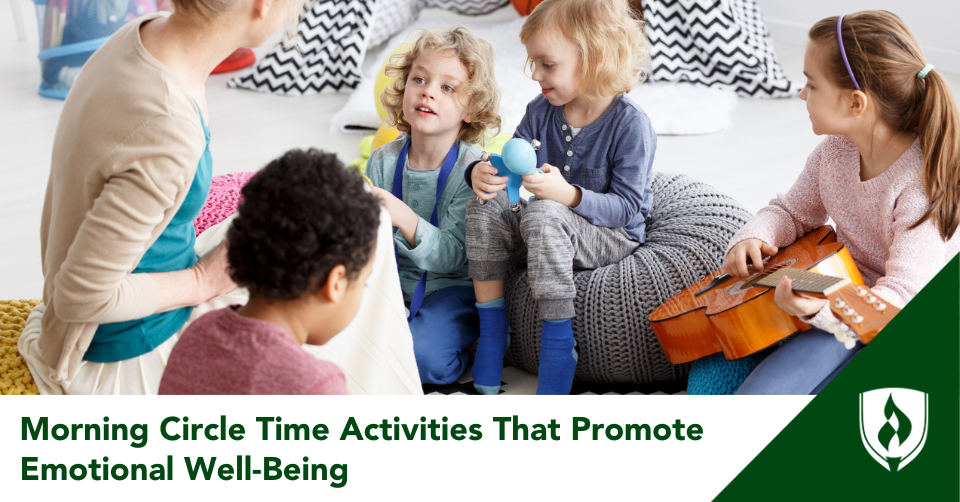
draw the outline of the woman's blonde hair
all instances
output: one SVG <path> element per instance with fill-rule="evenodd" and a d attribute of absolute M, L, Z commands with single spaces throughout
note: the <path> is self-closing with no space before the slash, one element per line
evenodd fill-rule
<path fill-rule="evenodd" d="M 194 13 L 199 14 L 205 17 L 212 18 L 229 11 L 240 5 L 240 2 L 236 0 L 171 0 L 174 5 L 176 12 L 187 13 Z"/>
<path fill-rule="evenodd" d="M 566 38 L 579 50 L 580 60 L 579 96 L 591 100 L 626 92 L 647 78 L 641 67 L 650 59 L 650 46 L 644 34 L 643 22 L 629 6 L 627 0 L 544 0 L 531 13 L 521 28 L 520 39 L 523 44 L 548 29 Z M 534 62 L 528 59 L 529 67 L 534 70 Z"/>
<path fill-rule="evenodd" d="M 954 235 L 960 222 L 960 119 L 951 90 L 945 80 L 934 70 L 920 78 L 917 73 L 928 64 L 917 41 L 900 18 L 890 12 L 874 10 L 854 13 L 844 16 L 841 29 L 846 56 L 859 87 L 876 100 L 881 117 L 897 131 L 918 135 L 923 158 L 921 170 L 922 184 L 931 203 L 927 213 L 910 228 L 914 228 L 931 218 L 938 225 L 941 236 L 946 240 Z M 834 84 L 843 89 L 854 90 L 854 85 L 844 63 L 838 44 L 837 15 L 819 21 L 809 30 L 809 38 L 827 58 L 827 74 Z"/>
<path fill-rule="evenodd" d="M 387 87 L 380 98 L 388 117 L 388 123 L 402 132 L 410 134 L 410 125 L 403 113 L 402 106 L 406 82 L 416 58 L 427 52 L 440 54 L 451 50 L 467 71 L 468 79 L 457 88 L 456 97 L 471 118 L 471 122 L 462 124 L 458 139 L 473 144 L 485 144 L 487 140 L 499 133 L 501 122 L 499 111 L 499 90 L 494 74 L 494 51 L 488 42 L 477 37 L 467 28 L 461 26 L 437 31 L 424 30 L 406 51 L 392 55 L 387 62 L 386 74 L 395 79 Z"/>
<path fill-rule="evenodd" d="M 174 6 L 175 11 L 187 14 L 197 14 L 208 19 L 212 19 L 239 6 L 240 0 L 171 0 Z M 289 17 L 284 26 L 284 32 L 281 42 L 284 49 L 288 50 L 296 44 L 299 22 L 306 5 L 306 0 L 291 0 L 294 4 Z"/>

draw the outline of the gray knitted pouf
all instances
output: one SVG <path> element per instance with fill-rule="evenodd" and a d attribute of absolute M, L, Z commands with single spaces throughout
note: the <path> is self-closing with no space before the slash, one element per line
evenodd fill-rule
<path fill-rule="evenodd" d="M 577 316 L 572 322 L 579 355 L 575 379 L 588 382 L 641 384 L 675 380 L 686 377 L 690 365 L 673 365 L 668 362 L 647 320 L 648 315 L 664 301 L 721 266 L 726 247 L 732 235 L 752 217 L 736 200 L 683 174 L 655 173 L 652 186 L 654 194 L 653 211 L 646 228 L 646 242 L 632 255 L 619 263 L 598 269 L 577 272 L 574 276 L 577 292 L 575 303 Z M 507 308 L 512 337 L 508 356 L 514 365 L 533 373 L 538 371 L 542 324 L 535 301 L 530 292 L 526 269 L 514 271 L 506 282 Z"/>

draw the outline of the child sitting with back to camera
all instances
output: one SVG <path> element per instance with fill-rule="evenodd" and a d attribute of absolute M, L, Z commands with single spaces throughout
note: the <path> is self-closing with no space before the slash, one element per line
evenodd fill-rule
<path fill-rule="evenodd" d="M 385 71 L 396 80 L 385 91 L 381 99 L 393 125 L 406 135 L 372 152 L 366 170 L 376 194 L 397 229 L 394 240 L 403 295 L 410 311 L 409 326 L 412 333 L 415 356 L 422 384 L 447 384 L 456 382 L 469 363 L 469 350 L 478 338 L 478 317 L 473 288 L 468 275 L 465 246 L 465 206 L 473 194 L 463 179 L 465 166 L 479 159 L 481 152 L 476 145 L 499 131 L 499 93 L 493 73 L 494 55 L 489 43 L 476 37 L 464 27 L 434 31 L 424 31 L 405 52 L 392 56 Z"/>
<path fill-rule="evenodd" d="M 915 38 L 897 16 L 887 11 L 866 11 L 823 19 L 811 27 L 803 64 L 807 81 L 799 96 L 805 102 L 814 133 L 827 136 L 809 156 L 805 168 L 788 192 L 778 195 L 732 238 L 723 268 L 741 280 L 752 274 L 747 261 L 762 269 L 764 259 L 833 218 L 839 240 L 848 249 L 868 287 L 885 302 L 902 307 L 960 250 L 960 239 L 956 235 L 960 212 L 960 116 L 948 85 L 926 60 Z M 775 301 L 786 313 L 799 317 L 815 328 L 795 335 L 767 356 L 742 383 L 737 394 L 817 394 L 858 353 L 863 344 L 850 338 L 839 344 L 829 330 L 836 321 L 826 301 L 794 293 L 791 280 L 785 276 L 775 289 Z"/>
<path fill-rule="evenodd" d="M 333 363 L 318 359 L 302 349 L 301 344 L 323 345 L 342 330 L 353 320 L 360 306 L 365 282 L 371 271 L 379 222 L 379 205 L 360 176 L 344 167 L 334 154 L 314 150 L 291 150 L 256 174 L 242 190 L 243 201 L 228 233 L 230 277 L 250 292 L 248 304 L 209 311 L 190 325 L 172 350 L 159 387 L 159 394 L 346 394 L 344 372 Z"/>
<path fill-rule="evenodd" d="M 633 253 L 645 241 L 645 225 L 652 206 L 651 175 L 657 139 L 648 117 L 626 93 L 642 80 L 641 64 L 650 56 L 641 21 L 634 16 L 626 1 L 546 0 L 536 7 L 522 26 L 520 37 L 526 48 L 533 79 L 541 85 L 542 94 L 529 103 L 514 137 L 541 141 L 536 160 L 544 173 L 524 176 L 523 186 L 536 197 L 514 212 L 504 191 L 506 178 L 498 177 L 496 168 L 486 161 L 467 169 L 466 178 L 477 195 L 467 206 L 467 254 L 480 314 L 480 338 L 473 370 L 474 386 L 483 394 L 498 394 L 509 330 L 504 300 L 504 280 L 510 267 L 526 262 L 531 290 L 543 321 L 537 394 L 570 394 L 577 361 L 572 325 L 576 293 L 573 270 L 593 269 L 616 263 Z"/>

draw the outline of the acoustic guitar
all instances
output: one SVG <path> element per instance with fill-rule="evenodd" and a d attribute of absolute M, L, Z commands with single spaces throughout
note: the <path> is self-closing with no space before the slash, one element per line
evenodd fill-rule
<path fill-rule="evenodd" d="M 794 291 L 829 300 L 831 309 L 842 324 L 833 331 L 839 340 L 858 338 L 867 344 L 899 310 L 878 297 L 864 285 L 862 277 L 847 249 L 838 241 L 833 227 L 825 226 L 811 232 L 766 260 L 763 269 L 741 282 L 720 270 L 712 273 L 665 302 L 651 313 L 649 321 L 669 361 L 674 364 L 684 363 L 722 351 L 727 359 L 738 359 L 768 347 L 794 333 L 808 330 L 811 326 L 786 313 L 775 304 L 773 290 L 784 275 L 792 278 Z"/>

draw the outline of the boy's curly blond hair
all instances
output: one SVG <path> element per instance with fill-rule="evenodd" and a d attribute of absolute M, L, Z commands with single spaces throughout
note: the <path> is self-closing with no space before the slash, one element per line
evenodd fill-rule
<path fill-rule="evenodd" d="M 410 134 L 410 125 L 403 113 L 402 105 L 406 82 L 416 58 L 427 52 L 442 53 L 452 50 L 467 71 L 468 79 L 456 91 L 458 100 L 471 118 L 471 122 L 462 124 L 458 139 L 469 143 L 482 145 L 499 132 L 501 123 L 499 112 L 499 90 L 494 74 L 494 51 L 488 42 L 477 37 L 468 29 L 463 26 L 435 31 L 424 30 L 405 52 L 392 55 L 389 59 L 385 70 L 387 75 L 394 78 L 392 84 L 387 86 L 380 99 L 388 115 L 388 123 L 406 134 Z"/>
<path fill-rule="evenodd" d="M 522 26 L 520 37 L 522 44 L 548 30 L 565 38 L 577 48 L 581 57 L 579 96 L 591 100 L 627 92 L 647 78 L 641 67 L 650 59 L 650 46 L 644 34 L 643 22 L 630 7 L 627 0 L 544 0 L 532 12 Z M 532 72 L 535 63 L 527 59 Z"/>

